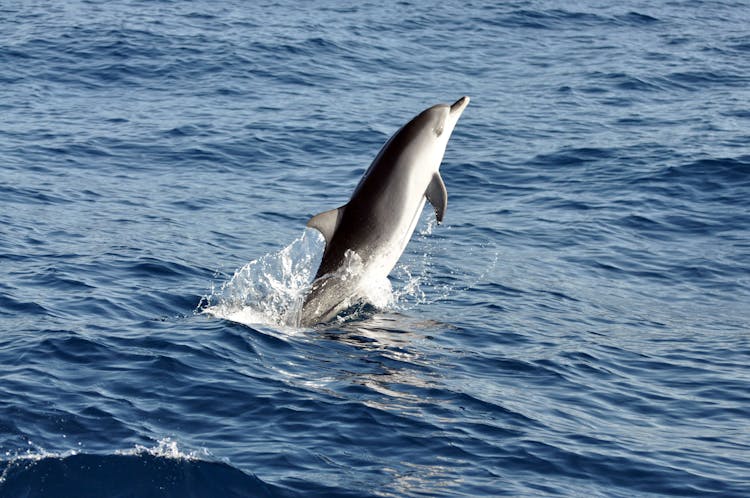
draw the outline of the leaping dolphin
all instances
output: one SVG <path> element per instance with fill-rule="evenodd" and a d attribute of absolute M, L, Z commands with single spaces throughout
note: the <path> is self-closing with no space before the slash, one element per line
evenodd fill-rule
<path fill-rule="evenodd" d="M 326 244 L 323 257 L 301 311 L 300 326 L 309 326 L 328 321 L 364 297 L 360 294 L 362 283 L 369 279 L 386 277 L 396 264 L 412 235 L 426 200 L 433 205 L 438 223 L 442 222 L 447 205 L 447 191 L 439 171 L 448 141 L 460 116 L 470 101 L 469 96 L 464 96 L 451 105 L 441 104 L 426 109 L 397 131 L 384 145 L 356 187 L 348 203 L 341 207 L 320 213 L 310 219 L 306 226 L 317 229 L 324 236 Z M 354 260 L 359 266 L 356 275 L 341 270 L 346 265 L 351 265 Z"/>

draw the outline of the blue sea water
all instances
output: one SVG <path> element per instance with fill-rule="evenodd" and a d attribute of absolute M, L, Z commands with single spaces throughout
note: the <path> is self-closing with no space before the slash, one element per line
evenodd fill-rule
<path fill-rule="evenodd" d="M 340 2 L 71 1 L 0 2 L 0 496 L 350 496 L 750 496 L 750 4 L 742 1 L 652 2 L 377 2 L 348 5 Z M 395 130 L 427 106 L 472 97 L 452 137 L 441 169 L 450 197 L 445 223 L 436 227 L 429 208 L 391 278 L 386 304 L 316 329 L 297 329 L 282 318 L 314 269 L 322 241 L 304 226 L 311 215 L 343 204 L 380 147 Z"/>

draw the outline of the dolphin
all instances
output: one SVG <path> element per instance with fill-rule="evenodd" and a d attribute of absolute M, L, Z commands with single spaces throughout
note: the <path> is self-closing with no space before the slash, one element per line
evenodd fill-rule
<path fill-rule="evenodd" d="M 384 145 L 356 187 L 349 201 L 345 205 L 313 216 L 306 225 L 317 230 L 325 237 L 325 248 L 320 265 L 302 307 L 299 320 L 300 326 L 311 326 L 329 321 L 343 311 L 366 298 L 363 294 L 363 284 L 373 279 L 387 277 L 397 262 L 411 237 L 426 200 L 433 205 L 438 223 L 442 222 L 447 206 L 447 191 L 439 171 L 448 141 L 460 116 L 470 101 L 469 96 L 464 96 L 451 105 L 441 104 L 426 109 L 398 130 Z"/>

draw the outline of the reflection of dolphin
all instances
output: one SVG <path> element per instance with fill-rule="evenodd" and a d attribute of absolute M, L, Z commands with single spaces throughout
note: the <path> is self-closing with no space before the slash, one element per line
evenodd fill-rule
<path fill-rule="evenodd" d="M 426 199 L 433 205 L 438 222 L 442 221 L 447 204 L 447 191 L 438 171 L 449 139 L 458 120 L 469 101 L 469 97 L 463 97 L 451 105 L 436 105 L 422 112 L 393 135 L 383 147 L 363 177 L 346 205 L 314 216 L 307 225 L 320 231 L 325 238 L 326 246 L 320 266 L 302 308 L 300 324 L 306 326 L 327 321 L 362 298 L 361 282 L 386 277 L 399 259 L 413 232 Z"/>

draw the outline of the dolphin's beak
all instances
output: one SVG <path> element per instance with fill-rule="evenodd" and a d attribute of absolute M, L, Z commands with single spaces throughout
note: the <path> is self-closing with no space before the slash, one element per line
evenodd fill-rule
<path fill-rule="evenodd" d="M 470 98 L 468 96 L 464 96 L 459 99 L 453 104 L 450 107 L 450 114 L 456 114 L 459 116 L 470 102 Z"/>

